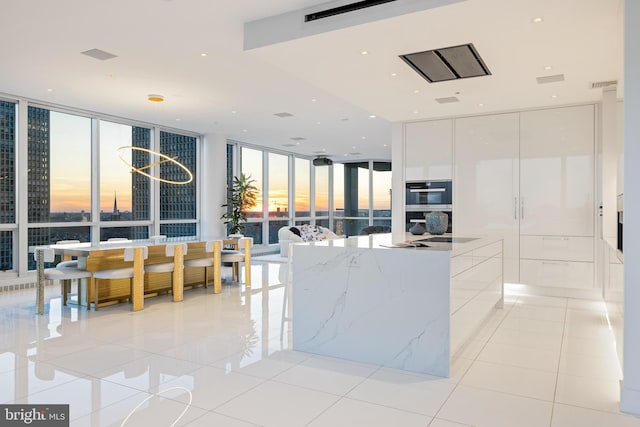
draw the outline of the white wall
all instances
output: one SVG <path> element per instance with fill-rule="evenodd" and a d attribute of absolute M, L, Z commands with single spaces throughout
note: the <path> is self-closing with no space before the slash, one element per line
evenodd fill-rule
<path fill-rule="evenodd" d="M 220 218 L 223 212 L 221 205 L 225 203 L 226 183 L 226 138 L 224 135 L 212 134 L 205 134 L 201 152 L 202 158 L 202 169 L 200 174 L 202 191 L 201 204 L 201 235 L 202 239 L 210 239 L 223 237 L 226 234 L 223 222 Z"/>
<path fill-rule="evenodd" d="M 625 0 L 625 19 L 624 112 L 624 220 L 624 256 L 625 260 L 624 269 L 624 353 L 623 384 L 621 392 L 621 411 L 640 414 L 640 263 L 636 262 L 640 259 L 640 166 L 640 124 L 638 120 L 640 113 L 640 28 L 637 24 L 640 20 L 640 2 L 636 0 Z"/>

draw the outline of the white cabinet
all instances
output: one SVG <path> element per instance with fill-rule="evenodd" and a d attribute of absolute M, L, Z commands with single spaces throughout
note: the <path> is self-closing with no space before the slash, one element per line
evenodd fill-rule
<path fill-rule="evenodd" d="M 539 260 L 521 259 L 521 281 L 527 285 L 549 287 L 571 288 L 578 289 L 592 289 L 594 286 L 594 278 L 593 263 L 552 260 Z"/>
<path fill-rule="evenodd" d="M 454 175 L 453 183 L 454 199 L 453 229 L 456 235 L 486 235 L 504 238 L 504 277 L 506 283 L 518 283 L 519 259 L 519 215 L 517 203 L 518 197 L 518 170 L 519 154 L 518 149 L 519 127 L 519 118 L 518 113 L 463 118 L 455 120 Z"/>
<path fill-rule="evenodd" d="M 592 288 L 594 284 L 593 276 L 594 196 L 594 107 L 590 105 L 455 119 L 455 127 L 453 187 L 454 191 L 453 230 L 456 235 L 489 235 L 504 238 L 504 276 L 507 283 L 570 288 Z"/>
<path fill-rule="evenodd" d="M 594 106 L 582 106 L 532 111 L 520 113 L 520 201 L 521 217 L 520 230 L 521 234 L 534 235 L 593 236 L 594 218 Z"/>
<path fill-rule="evenodd" d="M 410 181 L 435 180 L 452 179 L 452 120 L 433 120 L 435 121 L 414 122 L 405 124 L 404 134 L 405 142 L 405 180 Z"/>

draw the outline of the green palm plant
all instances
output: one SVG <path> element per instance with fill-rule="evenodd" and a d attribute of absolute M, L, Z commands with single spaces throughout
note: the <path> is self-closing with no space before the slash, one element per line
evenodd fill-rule
<path fill-rule="evenodd" d="M 242 174 L 234 177 L 232 185 L 227 187 L 227 202 L 221 206 L 227 209 L 220 219 L 225 219 L 224 223 L 228 226 L 229 234 L 235 234 L 241 231 L 247 219 L 246 211 L 251 208 L 256 206 L 257 200 L 258 188 L 254 185 L 255 181 L 248 175 Z"/>

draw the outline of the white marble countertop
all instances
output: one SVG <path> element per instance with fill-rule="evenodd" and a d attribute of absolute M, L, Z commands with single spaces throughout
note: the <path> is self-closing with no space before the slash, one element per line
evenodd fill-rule
<path fill-rule="evenodd" d="M 407 233 L 405 242 L 398 243 L 392 241 L 392 233 L 383 233 L 360 236 L 355 236 L 339 239 L 332 239 L 320 241 L 295 243 L 298 245 L 344 248 L 348 247 L 362 249 L 394 249 L 436 251 L 450 251 L 452 256 L 465 252 L 500 239 L 492 239 L 482 236 L 460 236 L 448 234 L 437 236 L 426 233 L 418 236 Z M 453 237 L 454 243 L 448 243 L 423 241 L 424 246 L 411 246 L 403 247 L 405 244 L 421 240 L 427 239 L 433 237 Z M 456 242 L 456 239 L 465 240 Z"/>

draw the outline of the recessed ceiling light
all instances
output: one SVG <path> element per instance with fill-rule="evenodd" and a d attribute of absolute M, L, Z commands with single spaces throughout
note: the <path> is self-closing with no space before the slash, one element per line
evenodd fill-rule
<path fill-rule="evenodd" d="M 163 95 L 153 94 L 149 94 L 147 100 L 153 102 L 163 102 L 164 100 L 164 99 Z"/>
<path fill-rule="evenodd" d="M 416 94 L 420 93 L 420 90 L 416 90 L 418 89 L 414 90 L 414 94 Z"/>
<path fill-rule="evenodd" d="M 397 75 L 398 74 L 394 72 L 392 73 L 391 74 L 392 77 L 396 77 Z"/>
<path fill-rule="evenodd" d="M 483 103 L 479 103 L 478 105 L 479 107 L 483 107 L 485 105 Z"/>
<path fill-rule="evenodd" d="M 316 98 L 312 98 L 311 101 L 311 102 L 315 102 L 318 100 Z"/>
<path fill-rule="evenodd" d="M 181 118 L 177 118 L 174 120 L 178 121 L 181 121 Z"/>
<path fill-rule="evenodd" d="M 363 55 L 368 55 L 369 53 L 369 52 L 365 50 L 360 52 L 362 56 Z"/>
<path fill-rule="evenodd" d="M 322 122 L 318 121 L 317 120 L 316 125 L 320 125 L 321 123 Z"/>
<path fill-rule="evenodd" d="M 553 94 L 555 95 L 551 95 L 552 98 L 557 98 L 557 95 Z"/>
<path fill-rule="evenodd" d="M 532 23 L 539 23 L 543 22 L 544 19 L 541 17 L 536 17 L 531 20 Z"/>
<path fill-rule="evenodd" d="M 52 92 L 55 90 L 51 88 L 48 88 L 47 90 L 48 92 Z"/>
<path fill-rule="evenodd" d="M 232 110 L 231 112 L 232 114 L 236 114 L 238 112 L 236 110 Z"/>
<path fill-rule="evenodd" d="M 383 144 L 383 147 L 387 147 L 387 144 Z"/>
<path fill-rule="evenodd" d="M 200 56 L 205 57 L 207 56 L 207 53 L 201 53 Z"/>
<path fill-rule="evenodd" d="M 370 116 L 368 117 L 373 119 L 377 117 L 378 116 L 371 114 L 373 115 L 368 115 Z"/>
<path fill-rule="evenodd" d="M 247 131 L 247 129 L 244 129 L 241 131 L 246 133 Z"/>
<path fill-rule="evenodd" d="M 366 136 L 362 136 L 361 139 L 364 140 L 366 139 Z"/>
<path fill-rule="evenodd" d="M 413 114 L 417 114 L 420 112 L 418 110 L 414 110 L 413 113 Z"/>
<path fill-rule="evenodd" d="M 543 68 L 546 70 L 551 70 L 552 68 L 552 66 L 548 65 Z"/>

